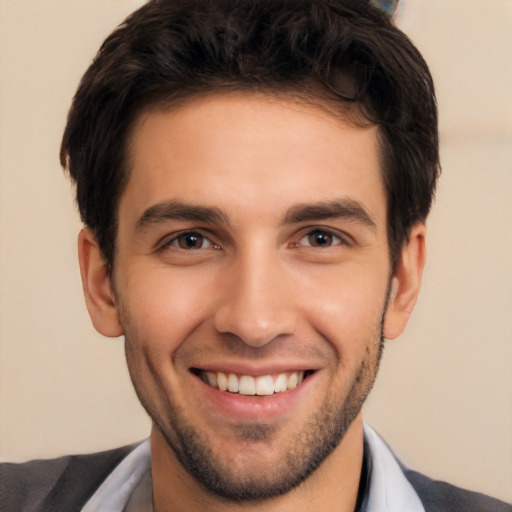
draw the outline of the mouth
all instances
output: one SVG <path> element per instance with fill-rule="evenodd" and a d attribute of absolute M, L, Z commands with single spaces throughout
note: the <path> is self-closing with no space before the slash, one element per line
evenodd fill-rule
<path fill-rule="evenodd" d="M 276 374 L 271 374 L 255 376 L 251 375 L 209 371 L 197 369 L 191 369 L 193 373 L 209 386 L 220 391 L 247 396 L 267 396 L 285 392 L 296 388 L 301 385 L 304 380 L 315 372 L 312 370 L 307 370 L 283 372 Z"/>

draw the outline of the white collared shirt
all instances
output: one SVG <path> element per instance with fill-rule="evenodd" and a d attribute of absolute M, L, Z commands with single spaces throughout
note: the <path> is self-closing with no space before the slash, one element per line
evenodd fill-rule
<path fill-rule="evenodd" d="M 150 442 L 146 440 L 140 444 L 122 460 L 84 506 L 81 512 L 152 512 L 151 476 L 151 465 Z M 364 425 L 364 432 L 365 438 L 368 445 L 372 468 L 368 499 L 365 512 L 426 512 L 416 492 L 405 476 L 397 460 L 384 442 L 370 426 Z"/>

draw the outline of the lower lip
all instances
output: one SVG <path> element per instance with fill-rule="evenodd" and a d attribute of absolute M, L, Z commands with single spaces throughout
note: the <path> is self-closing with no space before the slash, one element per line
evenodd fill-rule
<path fill-rule="evenodd" d="M 194 376 L 195 383 L 199 388 L 199 392 L 203 394 L 204 399 L 202 403 L 209 404 L 217 411 L 241 419 L 246 419 L 269 418 L 276 416 L 282 416 L 299 405 L 309 392 L 318 372 L 314 372 L 307 377 L 296 389 L 265 396 L 249 396 L 216 389 L 203 382 L 199 377 Z"/>

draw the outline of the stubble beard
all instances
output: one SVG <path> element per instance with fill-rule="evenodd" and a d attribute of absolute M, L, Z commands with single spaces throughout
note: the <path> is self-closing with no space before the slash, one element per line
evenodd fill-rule
<path fill-rule="evenodd" d="M 294 441 L 281 451 L 280 460 L 268 468 L 243 475 L 212 449 L 207 435 L 188 422 L 186 418 L 186 411 L 177 406 L 172 396 L 168 397 L 167 413 L 164 417 L 156 411 L 151 401 L 137 384 L 142 379 L 132 378 L 139 399 L 184 468 L 206 490 L 230 502 L 250 502 L 267 500 L 287 493 L 306 480 L 342 441 L 350 425 L 360 411 L 375 381 L 383 351 L 384 341 L 382 333 L 383 318 L 379 328 L 367 345 L 365 356 L 351 384 L 348 394 L 336 403 L 332 397 L 326 397 L 325 401 L 301 428 L 293 431 Z M 246 443 L 261 443 L 270 445 L 274 437 L 274 426 L 259 424 L 239 426 L 237 435 L 242 447 Z M 127 358 L 136 357 L 130 350 L 127 339 Z"/>

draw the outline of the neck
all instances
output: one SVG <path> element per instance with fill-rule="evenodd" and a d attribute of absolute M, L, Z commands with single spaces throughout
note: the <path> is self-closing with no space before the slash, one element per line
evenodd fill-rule
<path fill-rule="evenodd" d="M 343 512 L 353 512 L 356 506 L 363 456 L 363 425 L 361 412 L 351 424 L 342 441 L 314 472 L 301 484 L 291 491 L 279 497 L 257 502 L 230 502 L 203 488 L 183 467 L 158 428 L 154 426 L 151 436 L 152 471 L 153 485 L 153 502 L 155 512 L 179 511 L 196 512 L 207 510 L 213 512 L 234 512 L 238 511 L 249 512 L 282 512 L 292 510 L 296 512 L 316 510 Z"/>

